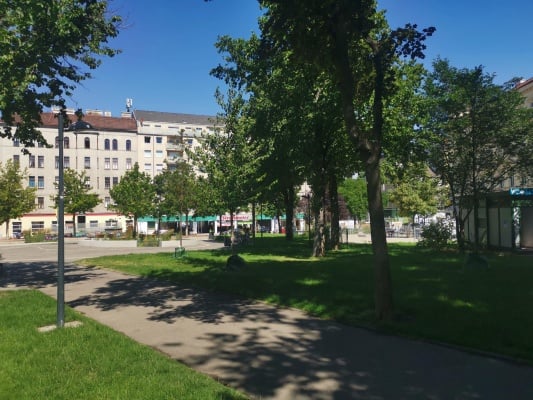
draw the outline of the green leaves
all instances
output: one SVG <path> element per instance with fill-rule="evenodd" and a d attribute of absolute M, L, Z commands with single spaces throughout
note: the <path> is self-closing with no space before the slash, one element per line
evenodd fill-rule
<path fill-rule="evenodd" d="M 109 193 L 115 203 L 111 207 L 126 216 L 134 217 L 134 234 L 136 234 L 136 222 L 138 217 L 152 214 L 156 200 L 156 187 L 152 184 L 150 176 L 145 173 L 139 171 L 139 166 L 136 162 L 133 168 L 125 173 L 117 185 L 111 188 Z"/>
<path fill-rule="evenodd" d="M 36 188 L 26 187 L 24 183 L 26 176 L 26 171 L 21 171 L 18 165 L 12 162 L 12 160 L 8 160 L 3 166 L 0 161 L 0 225 L 11 220 L 19 217 L 28 212 L 32 211 L 35 207 L 35 198 Z M 8 229 L 8 224 L 6 224 L 6 236 Z"/>
<path fill-rule="evenodd" d="M 35 140 L 44 144 L 44 139 L 35 130 L 41 124 L 40 115 L 44 107 L 64 106 L 66 97 L 71 96 L 76 84 L 91 77 L 89 70 L 95 69 L 100 65 L 102 56 L 114 56 L 120 52 L 106 45 L 109 39 L 117 36 L 121 17 L 107 15 L 107 1 L 81 0 L 0 0 L 0 83 L 0 111 L 6 127 L 0 136 L 10 138 L 16 136 L 25 147 L 33 147 Z M 17 131 L 13 133 L 11 126 L 17 126 Z"/>

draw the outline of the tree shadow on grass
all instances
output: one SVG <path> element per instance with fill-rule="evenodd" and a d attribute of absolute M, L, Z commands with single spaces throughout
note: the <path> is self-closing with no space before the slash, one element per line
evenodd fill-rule
<path fill-rule="evenodd" d="M 510 387 L 519 392 L 513 394 L 513 398 L 524 399 L 533 394 L 533 369 L 525 369 L 440 347 L 379 334 L 369 331 L 308 317 L 299 312 L 270 306 L 233 296 L 179 286 L 153 279 L 127 277 L 111 280 L 88 295 L 71 301 L 70 306 L 93 306 L 103 311 L 120 311 L 121 306 L 137 306 L 148 312 L 147 317 L 148 326 L 135 326 L 135 330 L 148 329 L 155 335 L 166 326 L 172 325 L 178 336 L 186 330 L 190 336 L 162 343 L 163 348 L 183 348 L 184 354 L 175 358 L 197 370 L 209 373 L 219 380 L 259 398 L 350 399 L 496 398 L 507 395 Z M 195 327 L 193 331 L 182 328 L 191 324 Z"/>

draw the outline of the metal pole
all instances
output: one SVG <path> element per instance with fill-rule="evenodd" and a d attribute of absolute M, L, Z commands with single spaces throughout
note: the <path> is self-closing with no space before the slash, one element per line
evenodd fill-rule
<path fill-rule="evenodd" d="M 63 110 L 61 110 L 58 116 L 58 131 L 59 159 L 58 165 L 59 171 L 58 194 L 58 275 L 57 298 L 57 327 L 60 328 L 64 327 L 64 246 L 64 155 L 63 157 L 64 149 L 63 114 Z"/>

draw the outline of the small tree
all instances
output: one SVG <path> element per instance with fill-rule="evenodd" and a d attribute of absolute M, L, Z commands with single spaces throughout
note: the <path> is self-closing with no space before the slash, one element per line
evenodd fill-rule
<path fill-rule="evenodd" d="M 72 214 L 73 230 L 74 237 L 76 234 L 76 215 L 92 211 L 95 206 L 101 202 L 97 194 L 88 192 L 92 190 L 92 188 L 87 182 L 87 176 L 85 171 L 78 173 L 72 169 L 66 169 L 64 172 L 64 212 Z M 52 197 L 56 209 L 58 206 L 58 195 Z M 58 184 L 54 183 L 57 189 Z"/>
<path fill-rule="evenodd" d="M 339 192 L 344 198 L 349 211 L 355 220 L 361 221 L 367 218 L 368 212 L 368 201 L 366 185 L 366 181 L 364 178 L 352 179 L 350 178 L 343 181 L 339 187 Z"/>
<path fill-rule="evenodd" d="M 115 203 L 110 206 L 124 215 L 132 217 L 134 221 L 133 228 L 133 237 L 137 238 L 137 221 L 139 217 L 150 214 L 153 210 L 153 205 L 157 202 L 155 186 L 152 184 L 150 176 L 145 173 L 139 171 L 139 166 L 136 162 L 133 169 L 126 172 L 117 185 L 110 189 L 110 195 Z"/>
<path fill-rule="evenodd" d="M 412 223 L 416 214 L 425 215 L 433 214 L 437 211 L 438 195 L 438 180 L 434 177 L 430 176 L 426 166 L 423 164 L 417 164 L 406 168 L 405 172 L 399 180 L 395 182 L 395 186 L 390 195 L 389 200 L 398 207 L 400 216 L 409 217 Z"/>
<path fill-rule="evenodd" d="M 18 218 L 24 214 L 31 211 L 35 208 L 35 188 L 25 187 L 23 183 L 27 174 L 26 170 L 21 171 L 19 165 L 11 161 L 13 160 L 8 160 L 3 167 L 0 161 L 0 224 L 6 222 L 6 237 L 8 236 L 9 228 L 9 220 Z"/>

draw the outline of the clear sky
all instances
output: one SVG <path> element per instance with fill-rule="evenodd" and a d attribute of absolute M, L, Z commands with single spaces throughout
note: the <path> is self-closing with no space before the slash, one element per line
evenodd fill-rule
<path fill-rule="evenodd" d="M 253 30 L 257 30 L 257 21 L 260 11 L 256 0 L 215 0 L 207 3 L 202 0 L 112 0 L 109 7 L 125 18 L 124 28 L 118 37 L 110 42 L 113 47 L 121 49 L 122 53 L 112 59 L 104 59 L 102 66 L 93 72 L 94 78 L 85 82 L 76 91 L 68 107 L 111 111 L 113 116 L 119 116 L 125 109 L 126 98 L 133 98 L 133 108 L 143 110 L 214 115 L 220 111 L 214 97 L 215 89 L 223 84 L 208 74 L 222 60 L 217 52 L 214 45 L 219 35 L 248 38 Z M 389 24 L 394 28 L 409 22 L 418 24 L 419 28 L 434 26 L 438 29 L 432 38 L 428 38 L 425 64 L 429 69 L 435 57 L 448 58 L 453 66 L 471 68 L 483 64 L 486 72 L 495 74 L 497 83 L 502 83 L 514 77 L 533 78 L 533 41 L 530 35 L 530 20 L 533 13 L 533 0 L 379 0 L 379 9 L 386 9 Z"/>

